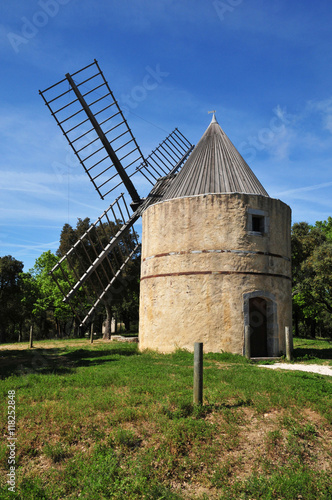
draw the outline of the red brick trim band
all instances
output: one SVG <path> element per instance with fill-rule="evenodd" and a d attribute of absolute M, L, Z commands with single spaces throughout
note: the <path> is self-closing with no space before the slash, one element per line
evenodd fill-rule
<path fill-rule="evenodd" d="M 221 253 L 232 253 L 242 255 L 264 255 L 270 257 L 280 258 L 285 260 L 290 261 L 290 258 L 277 254 L 266 252 L 261 251 L 239 250 L 234 250 L 217 249 L 213 250 L 195 250 L 172 252 L 158 254 L 147 257 L 142 260 L 144 262 L 151 259 L 170 256 L 197 254 Z"/>
<path fill-rule="evenodd" d="M 167 273 L 160 274 L 145 276 L 140 278 L 141 281 L 147 279 L 163 277 L 178 276 L 202 275 L 230 275 L 235 274 L 250 275 L 265 276 L 281 278 L 291 280 L 291 278 L 287 276 L 279 274 L 267 273 L 239 271 L 187 271 L 189 272 Z"/>

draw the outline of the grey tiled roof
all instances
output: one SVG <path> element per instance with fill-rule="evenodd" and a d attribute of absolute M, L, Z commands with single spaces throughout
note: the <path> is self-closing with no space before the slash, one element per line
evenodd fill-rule
<path fill-rule="evenodd" d="M 157 203 L 163 201 L 163 197 L 166 190 L 170 185 L 175 178 L 175 174 L 169 176 L 161 177 L 156 183 L 147 197 L 143 202 L 141 206 L 139 207 L 138 212 L 141 215 L 149 206 Z"/>
<path fill-rule="evenodd" d="M 250 194 L 257 194 L 268 196 L 268 194 L 245 161 L 219 125 L 214 116 L 211 123 L 186 162 L 180 171 L 166 189 L 162 197 L 163 200 L 195 195 L 213 193 L 229 193 L 236 192 Z"/>

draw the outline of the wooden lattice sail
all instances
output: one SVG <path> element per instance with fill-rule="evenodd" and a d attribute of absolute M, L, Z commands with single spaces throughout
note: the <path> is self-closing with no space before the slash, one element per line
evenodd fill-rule
<path fill-rule="evenodd" d="M 159 200 L 177 171 L 183 164 L 192 151 L 193 146 L 180 131 L 176 128 L 145 158 L 96 60 L 93 63 L 72 74 L 67 73 L 63 79 L 40 93 L 44 101 L 99 195 L 103 199 L 118 188 L 125 188 L 132 202 L 127 204 L 125 195 L 121 194 L 89 228 L 50 272 L 64 296 L 64 301 L 69 302 L 83 325 L 91 316 L 100 303 L 109 301 L 112 294 L 112 288 L 124 269 L 139 251 L 138 235 L 133 226 L 146 207 Z M 149 195 L 144 200 L 139 196 L 133 180 L 140 176 L 144 177 L 153 186 Z"/>

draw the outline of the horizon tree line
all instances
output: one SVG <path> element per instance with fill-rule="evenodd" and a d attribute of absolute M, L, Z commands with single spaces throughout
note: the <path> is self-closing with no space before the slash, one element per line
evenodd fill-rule
<path fill-rule="evenodd" d="M 9 255 L 0 257 L 0 343 L 28 340 L 30 327 L 34 328 L 36 339 L 84 336 L 91 324 L 80 330 L 78 321 L 69 305 L 63 303 L 61 294 L 49 273 L 56 263 L 71 247 L 90 226 L 90 218 L 78 219 L 75 229 L 69 224 L 64 224 L 60 237 L 59 247 L 55 254 L 49 250 L 41 254 L 36 260 L 34 267 L 27 272 L 23 272 L 23 263 Z M 292 252 L 292 271 L 293 331 L 295 336 L 332 338 L 332 216 L 325 221 L 317 221 L 314 226 L 305 222 L 293 223 L 291 236 Z M 113 292 L 96 311 L 93 318 L 94 330 L 100 333 L 104 324 L 104 338 L 110 338 L 112 317 L 123 323 L 127 332 L 133 326 L 137 328 L 139 303 L 140 254 L 138 252 L 122 274 L 116 288 Z M 107 237 L 107 228 L 103 228 L 103 232 L 98 238 Z M 93 251 L 87 246 L 85 252 Z M 91 304 L 85 303 L 87 311 Z"/>

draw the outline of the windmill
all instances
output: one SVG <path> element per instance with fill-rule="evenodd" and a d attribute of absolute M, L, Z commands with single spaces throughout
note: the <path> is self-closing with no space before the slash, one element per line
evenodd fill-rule
<path fill-rule="evenodd" d="M 75 243 L 72 247 L 59 261 L 50 273 L 64 297 L 64 302 L 69 303 L 82 326 L 90 320 L 99 304 L 109 301 L 121 274 L 131 260 L 138 252 L 140 245 L 134 226 L 146 208 L 159 200 L 194 148 L 188 139 L 176 128 L 145 158 L 128 124 L 123 112 L 113 94 L 97 61 L 71 74 L 67 73 L 63 79 L 45 90 L 39 92 L 74 153 L 102 200 L 109 196 L 115 189 L 124 189 L 126 193 L 121 193 Z M 134 183 L 139 184 L 144 178 L 153 186 L 146 199 L 140 196 Z M 130 203 L 126 200 L 129 195 Z"/>
<path fill-rule="evenodd" d="M 76 73 L 66 74 L 64 79 L 40 93 L 88 176 L 102 199 L 119 188 L 124 188 L 128 194 L 120 194 L 59 261 L 51 273 L 63 295 L 80 320 L 81 325 L 86 323 L 100 304 L 107 305 L 112 300 L 124 269 L 132 262 L 140 247 L 134 225 L 142 216 L 142 246 L 139 319 L 140 347 L 170 352 L 179 347 L 192 350 L 193 342 L 204 342 L 204 350 L 215 352 L 225 351 L 257 357 L 276 356 L 285 350 L 285 331 L 291 327 L 291 209 L 280 200 L 271 198 L 242 156 L 219 125 L 214 112 L 211 122 L 195 148 L 177 128 L 145 159 L 121 109 L 114 97 L 96 61 Z M 147 198 L 141 198 L 136 187 L 143 178 L 153 185 Z"/>

